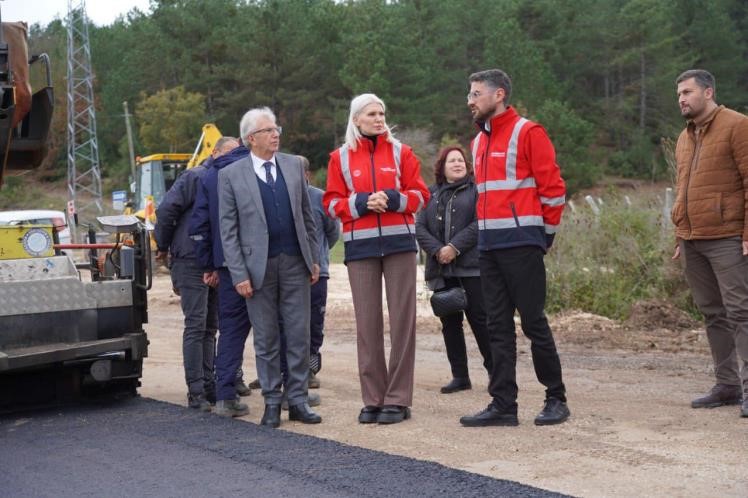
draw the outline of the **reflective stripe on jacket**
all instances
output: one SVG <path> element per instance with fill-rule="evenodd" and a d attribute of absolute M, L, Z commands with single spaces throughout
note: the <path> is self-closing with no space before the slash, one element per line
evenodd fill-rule
<path fill-rule="evenodd" d="M 395 140 L 389 143 L 384 136 L 379 136 L 375 142 L 366 138 L 361 139 L 355 151 L 344 145 L 331 153 L 328 167 L 327 188 L 323 198 L 323 205 L 329 216 L 340 219 L 343 224 L 343 235 L 346 262 L 373 257 L 379 257 L 401 252 L 416 251 L 414 215 L 428 203 L 429 192 L 420 175 L 420 164 L 410 147 Z M 368 196 L 377 191 L 384 191 L 388 198 L 387 211 L 380 214 L 367 209 Z"/>
<path fill-rule="evenodd" d="M 522 117 L 510 106 L 506 111 L 487 122 L 472 142 L 472 153 L 478 192 L 477 211 L 479 234 L 478 246 L 481 251 L 529 245 L 536 245 L 545 250 L 551 245 L 564 208 L 566 188 L 555 159 L 555 150 L 544 129 L 539 125 Z"/>

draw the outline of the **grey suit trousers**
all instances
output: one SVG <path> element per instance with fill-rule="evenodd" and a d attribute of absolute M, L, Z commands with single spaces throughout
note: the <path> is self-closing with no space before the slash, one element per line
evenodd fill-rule
<path fill-rule="evenodd" d="M 266 272 L 262 285 L 247 302 L 248 313 L 254 330 L 254 342 L 258 377 L 266 405 L 280 405 L 282 398 L 282 381 L 280 355 L 280 339 L 279 318 L 283 316 L 283 325 L 287 343 L 286 355 L 288 366 L 288 376 L 286 388 L 289 406 L 307 402 L 310 336 L 310 275 L 303 258 L 299 256 L 281 255 L 268 259 Z"/>
<path fill-rule="evenodd" d="M 707 335 L 714 362 L 715 374 L 717 383 L 729 385 L 742 385 L 743 392 L 748 394 L 748 257 L 742 255 L 742 241 L 739 236 L 725 239 L 707 240 L 679 240 L 683 268 L 695 302 L 705 318 Z"/>

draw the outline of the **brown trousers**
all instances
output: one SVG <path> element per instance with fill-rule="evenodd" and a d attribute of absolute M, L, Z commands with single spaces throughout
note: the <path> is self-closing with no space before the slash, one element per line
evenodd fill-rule
<path fill-rule="evenodd" d="M 412 406 L 414 376 L 416 317 L 416 254 L 412 252 L 394 254 L 383 257 L 352 261 L 347 264 L 356 320 L 358 363 L 363 405 L 372 406 L 395 405 Z M 382 291 L 382 276 L 384 276 L 390 327 L 390 347 L 389 369 L 385 359 Z"/>
<path fill-rule="evenodd" d="M 681 257 L 685 275 L 691 289 L 694 301 L 705 317 L 706 331 L 714 362 L 715 374 L 717 383 L 729 385 L 742 385 L 744 393 L 748 394 L 748 257 L 742 255 L 742 242 L 740 236 L 725 239 L 707 240 L 679 240 Z"/>

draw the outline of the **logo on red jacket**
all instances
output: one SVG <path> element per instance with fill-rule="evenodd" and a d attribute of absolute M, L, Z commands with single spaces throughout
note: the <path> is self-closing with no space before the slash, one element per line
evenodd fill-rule
<path fill-rule="evenodd" d="M 354 170 L 353 172 L 353 176 L 358 177 L 360 177 L 362 173 L 361 172 L 360 170 Z"/>
<path fill-rule="evenodd" d="M 491 157 L 493 157 L 502 158 L 506 156 L 506 152 L 491 152 Z"/>

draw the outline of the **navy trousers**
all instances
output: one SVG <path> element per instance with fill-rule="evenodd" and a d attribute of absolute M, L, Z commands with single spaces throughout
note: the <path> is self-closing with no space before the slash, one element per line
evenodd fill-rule
<path fill-rule="evenodd" d="M 236 395 L 235 383 L 237 375 L 237 370 L 241 367 L 246 340 L 250 331 L 250 322 L 245 299 L 237 293 L 233 284 L 230 273 L 226 268 L 220 268 L 219 273 L 218 299 L 219 303 L 218 310 L 219 330 L 217 354 L 215 362 L 217 391 L 216 400 L 233 400 Z"/>
<path fill-rule="evenodd" d="M 327 297 L 327 291 L 328 277 L 321 277 L 311 288 L 310 330 L 310 354 L 317 354 L 322 346 L 324 335 L 323 331 L 324 327 L 325 313 Z"/>

